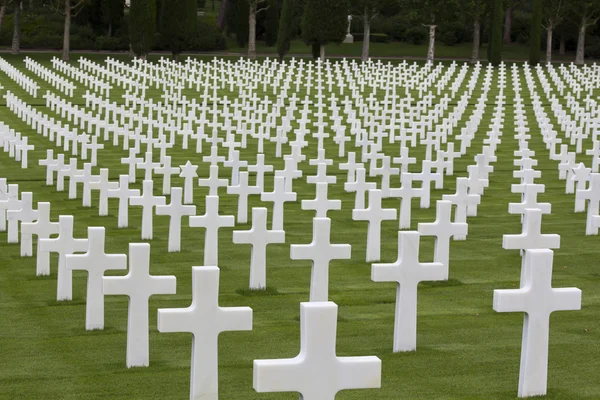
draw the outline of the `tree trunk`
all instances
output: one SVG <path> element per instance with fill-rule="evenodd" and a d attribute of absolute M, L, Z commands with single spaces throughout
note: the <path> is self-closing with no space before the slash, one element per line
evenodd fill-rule
<path fill-rule="evenodd" d="M 71 16 L 71 0 L 65 0 L 65 13 L 64 34 L 63 41 L 62 60 L 67 61 L 70 59 L 70 38 Z"/>
<path fill-rule="evenodd" d="M 564 56 L 566 53 L 566 40 L 565 38 L 561 36 L 559 43 L 559 55 L 560 55 Z"/>
<path fill-rule="evenodd" d="M 370 41 L 371 19 L 370 19 L 367 7 L 365 7 L 364 18 L 364 33 L 362 51 L 362 62 L 367 61 L 369 58 Z"/>
<path fill-rule="evenodd" d="M 15 3 L 14 18 L 14 22 L 13 37 L 11 51 L 12 54 L 18 54 L 20 51 L 20 22 L 21 4 L 21 0 L 16 0 Z"/>
<path fill-rule="evenodd" d="M 546 54 L 546 61 L 548 64 L 551 63 L 552 59 L 552 49 L 553 33 L 553 29 L 552 25 L 549 25 L 546 30 L 547 32 Z"/>
<path fill-rule="evenodd" d="M 579 30 L 577 48 L 575 63 L 578 64 L 583 64 L 585 57 L 585 40 L 586 30 L 587 24 L 586 26 L 587 21 L 584 19 L 580 25 Z"/>
<path fill-rule="evenodd" d="M 322 62 L 323 60 L 324 62 L 326 53 L 326 49 L 325 45 L 321 45 L 320 48 L 320 58 Z"/>
<path fill-rule="evenodd" d="M 429 25 L 429 43 L 427 55 L 427 63 L 431 63 L 434 61 L 435 49 L 435 37 L 437 25 Z"/>
<path fill-rule="evenodd" d="M 249 30 L 248 53 L 248 58 L 256 58 L 256 24 L 257 4 L 257 0 L 250 0 L 249 5 L 250 5 L 249 10 Z"/>
<path fill-rule="evenodd" d="M 479 17 L 478 17 L 474 19 L 473 28 L 473 42 L 471 62 L 473 63 L 477 63 L 479 59 L 480 43 L 480 34 L 481 29 Z"/>
<path fill-rule="evenodd" d="M 6 11 L 7 1 L 8 0 L 3 0 L 2 4 L 0 7 L 0 33 L 1 31 L 2 26 Z"/>
<path fill-rule="evenodd" d="M 226 12 L 227 10 L 228 4 L 228 0 L 222 0 L 220 4 L 219 15 L 218 13 L 217 22 L 217 26 L 219 29 L 223 29 L 225 25 Z"/>
<path fill-rule="evenodd" d="M 513 10 L 510 6 L 506 12 L 505 18 L 504 29 L 504 35 L 503 40 L 504 44 L 508 45 L 512 44 L 511 34 L 512 24 L 512 16 Z"/>

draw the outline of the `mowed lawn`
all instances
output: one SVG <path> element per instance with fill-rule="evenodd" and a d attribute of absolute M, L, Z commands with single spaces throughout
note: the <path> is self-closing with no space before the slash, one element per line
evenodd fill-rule
<path fill-rule="evenodd" d="M 346 173 L 337 168 L 337 149 L 331 138 L 326 140 L 327 157 L 336 159 L 328 174 L 337 176 L 338 184 L 329 188 L 330 198 L 342 199 L 342 211 L 332 211 L 332 243 L 352 244 L 352 260 L 331 262 L 329 299 L 339 305 L 337 348 L 338 356 L 376 355 L 384 361 L 381 390 L 342 391 L 336 399 L 512 399 L 517 397 L 523 313 L 499 314 L 492 310 L 493 289 L 518 288 L 521 262 L 519 251 L 502 250 L 502 235 L 521 233 L 520 216 L 508 215 L 508 202 L 520 202 L 520 195 L 510 193 L 514 158 L 513 83 L 507 70 L 505 122 L 496 165 L 476 217 L 470 218 L 468 240 L 451 244 L 450 281 L 421 284 L 419 288 L 417 352 L 392 353 L 396 284 L 371 282 L 371 266 L 365 262 L 366 222 L 351 221 L 354 194 L 343 192 Z M 56 302 L 56 257 L 52 256 L 52 276 L 35 277 L 35 258 L 20 258 L 17 244 L 6 244 L 6 232 L 0 235 L 0 399 L 184 399 L 189 397 L 191 334 L 160 334 L 156 329 L 157 308 L 188 307 L 191 301 L 191 267 L 203 265 L 204 231 L 182 224 L 182 253 L 167 253 L 169 217 L 154 217 L 151 263 L 151 274 L 177 276 L 177 295 L 155 296 L 150 301 L 150 368 L 126 369 L 127 297 L 105 296 L 105 330 L 85 332 L 86 273 L 74 272 L 72 302 Z M 219 339 L 219 390 L 221 399 L 298 399 L 297 393 L 256 393 L 252 387 L 252 364 L 254 359 L 291 358 L 299 353 L 300 329 L 299 318 L 300 302 L 309 301 L 310 261 L 290 261 L 289 245 L 311 243 L 313 211 L 301 211 L 300 200 L 314 198 L 314 186 L 307 184 L 304 177 L 316 174 L 316 167 L 301 164 L 305 176 L 293 184 L 299 201 L 285 205 L 286 244 L 268 246 L 266 293 L 248 291 L 251 246 L 232 244 L 232 230 L 250 230 L 250 223 L 220 230 L 220 306 L 250 306 L 255 312 L 252 332 L 224 332 Z M 553 287 L 579 287 L 583 292 L 582 311 L 557 312 L 551 317 L 548 399 L 600 399 L 600 237 L 585 237 L 585 214 L 573 214 L 574 196 L 564 194 L 564 181 L 558 181 L 557 163 L 549 159 L 534 116 L 522 70 L 520 74 L 532 138 L 530 148 L 535 150 L 546 191 L 539 200 L 552 203 L 552 214 L 543 217 L 543 232 L 561 234 L 561 249 L 555 251 Z M 34 201 L 52 202 L 52 219 L 62 215 L 74 215 L 76 237 L 86 237 L 88 226 L 106 226 L 106 248 L 109 253 L 127 254 L 129 243 L 141 243 L 141 207 L 130 207 L 130 228 L 117 230 L 117 200 L 110 200 L 110 216 L 98 217 L 98 193 L 93 192 L 93 208 L 82 208 L 80 198 L 68 201 L 67 194 L 45 184 L 45 169 L 36 165 L 50 147 L 61 152 L 7 109 L 0 99 L 0 120 L 30 138 L 36 149 L 30 153 L 30 168 L 25 170 L 5 153 L 0 153 L 0 176 L 19 184 L 20 191 L 34 191 Z M 445 190 L 432 192 L 432 208 L 422 210 L 414 200 L 412 230 L 420 223 L 435 220 L 435 200 L 455 191 L 455 178 L 466 175 L 466 169 L 481 150 L 498 90 L 490 91 L 484 117 L 467 156 L 455 162 L 455 177 L 445 177 Z M 128 171 L 119 161 L 128 153 L 104 141 L 105 149 L 99 152 L 99 167 L 109 168 L 112 181 Z M 397 260 L 398 221 L 385 221 L 382 230 L 382 263 Z M 189 160 L 199 165 L 199 177 L 208 177 L 208 167 L 190 146 L 190 151 L 177 146 L 168 151 L 177 166 Z M 1 72 L 1 85 L 45 113 L 51 113 L 42 98 L 33 99 Z M 236 215 L 237 199 L 220 188 L 221 214 Z M 465 125 L 481 92 L 484 71 L 456 133 Z M 422 237 L 421 261 L 433 261 L 433 239 Z M 284 163 L 275 157 L 275 143 L 265 143 L 267 162 L 280 170 Z M 195 187 L 196 214 L 203 214 L 206 188 Z M 256 159 L 257 144 L 252 140 L 240 156 L 253 164 Z M 26 73 L 22 57 L 1 56 Z M 111 99 L 123 104 L 122 90 L 114 86 Z M 309 159 L 316 157 L 315 140 L 304 150 Z M 253 195 L 249 206 L 272 207 Z M 51 69 L 49 55 L 37 55 L 33 57 Z M 398 208 L 399 200 L 386 198 L 384 206 Z M 162 178 L 155 175 L 155 195 L 161 192 Z M 397 156 L 397 145 L 385 147 L 386 154 Z M 423 159 L 424 149 L 412 149 L 411 155 Z M 84 106 L 79 89 L 72 102 Z M 230 169 L 220 167 L 221 177 L 230 177 Z M 271 191 L 273 174 L 266 176 L 266 187 Z M 172 187 L 184 185 L 180 178 L 173 178 Z M 553 115 L 537 82 L 547 112 Z M 465 90 L 471 70 L 458 94 Z M 37 77 L 44 90 L 51 87 Z M 140 172 L 134 188 L 141 188 Z M 577 158 L 589 164 L 588 156 Z M 159 100 L 159 91 L 150 93 Z M 359 151 L 349 144 L 348 151 Z M 231 99 L 236 94 L 224 92 Z"/>

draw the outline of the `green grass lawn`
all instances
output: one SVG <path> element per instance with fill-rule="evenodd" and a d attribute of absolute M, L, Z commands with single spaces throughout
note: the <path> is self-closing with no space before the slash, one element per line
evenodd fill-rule
<path fill-rule="evenodd" d="M 332 243 L 352 244 L 352 260 L 331 262 L 329 299 L 339 305 L 337 354 L 341 356 L 376 355 L 383 360 L 382 389 L 340 392 L 335 399 L 515 399 L 517 395 L 523 314 L 498 314 L 492 310 L 493 290 L 518 287 L 521 261 L 518 251 L 502 250 L 502 234 L 521 233 L 520 218 L 507 213 L 508 203 L 520 201 L 520 196 L 511 193 L 514 149 L 513 86 L 508 73 L 505 131 L 497 152 L 498 159 L 477 216 L 469 219 L 468 241 L 452 243 L 450 277 L 448 283 L 422 283 L 419 288 L 418 349 L 413 353 L 392 353 L 396 285 L 371 282 L 371 266 L 365 262 L 366 223 L 350 219 L 355 195 L 343 192 L 345 173 L 335 166 L 327 171 L 337 176 L 338 184 L 330 188 L 330 198 L 342 199 L 342 210 L 332 212 Z M 35 277 L 35 258 L 20 258 L 18 245 L 6 243 L 6 232 L 0 236 L 0 399 L 188 399 L 189 393 L 191 334 L 159 334 L 156 329 L 157 308 L 189 307 L 191 299 L 191 267 L 203 264 L 204 230 L 182 226 L 182 253 L 167 253 L 168 217 L 155 216 L 150 273 L 177 276 L 177 295 L 153 297 L 150 302 L 150 368 L 125 368 L 127 316 L 127 297 L 105 296 L 105 331 L 85 332 L 86 275 L 74 271 L 73 302 L 56 302 L 56 257 L 52 258 L 52 277 Z M 252 387 L 252 360 L 295 357 L 299 350 L 299 303 L 309 299 L 310 262 L 289 260 L 289 245 L 311 243 L 313 212 L 300 210 L 300 200 L 314 198 L 314 187 L 301 179 L 293 183 L 299 200 L 285 207 L 286 244 L 269 246 L 267 269 L 268 292 L 248 292 L 250 246 L 232 244 L 232 228 L 220 230 L 221 306 L 250 306 L 254 311 L 253 331 L 222 333 L 219 343 L 219 390 L 221 399 L 298 399 L 295 393 L 257 394 Z M 534 117 L 523 72 L 521 78 L 532 137 L 530 147 L 535 150 L 546 191 L 539 201 L 552 202 L 553 214 L 544 217 L 543 232 L 561 234 L 561 249 L 555 252 L 553 286 L 579 288 L 583 291 L 583 310 L 554 313 L 551 322 L 547 399 L 600 399 L 600 300 L 599 237 L 585 237 L 585 214 L 573 214 L 574 196 L 564 194 L 564 181 L 558 181 L 557 162 L 550 161 Z M 5 153 L 0 153 L 0 176 L 18 184 L 21 191 L 34 191 L 34 201 L 51 201 L 54 221 L 61 215 L 74 215 L 76 237 L 86 237 L 88 226 L 106 226 L 106 252 L 126 254 L 129 243 L 140 242 L 141 207 L 130 207 L 130 228 L 117 230 L 117 201 L 111 200 L 109 217 L 98 217 L 98 196 L 94 192 L 92 208 L 82 208 L 80 198 L 68 201 L 67 194 L 45 185 L 45 169 L 36 166 L 51 145 L 7 109 L 0 99 L 0 120 L 28 137 L 36 147 L 30 154 L 30 168 L 25 170 Z M 468 155 L 455 162 L 455 177 L 445 177 L 445 190 L 432 192 L 432 207 L 423 211 L 414 201 L 412 227 L 435 220 L 435 200 L 455 190 L 455 178 L 466 175 L 466 168 L 480 150 L 493 112 L 496 89 L 490 92 L 484 117 Z M 119 161 L 127 153 L 107 142 L 99 154 L 99 166 L 110 169 L 111 180 L 128 171 Z M 382 229 L 382 263 L 397 260 L 397 221 L 386 221 Z M 41 98 L 33 99 L 1 72 L 0 83 L 42 112 L 52 114 Z M 169 151 L 175 166 L 189 161 L 200 163 L 200 155 L 178 148 Z M 220 189 L 221 214 L 235 215 L 238 200 Z M 481 92 L 482 76 L 455 135 L 467 121 Z M 433 239 L 422 238 L 421 261 L 433 261 Z M 274 143 L 264 145 L 268 162 L 282 169 L 283 163 L 274 157 Z M 198 215 L 204 213 L 203 199 L 208 190 L 196 187 L 195 194 Z M 256 144 L 251 141 L 241 157 L 254 164 Z M 326 142 L 327 157 L 337 156 L 337 148 L 329 138 Z M 1 56 L 26 72 L 21 57 Z M 249 206 L 271 206 L 254 195 Z M 304 177 L 315 174 L 317 168 L 303 164 Z M 49 55 L 33 56 L 50 68 Z M 385 199 L 384 207 L 399 207 L 396 199 Z M 309 159 L 317 156 L 314 145 L 304 151 Z M 113 101 L 122 102 L 120 89 L 112 90 Z M 155 177 L 155 195 L 160 193 L 162 179 Z M 208 176 L 208 166 L 200 165 L 199 177 Z M 412 149 L 411 155 L 423 158 L 424 150 Z M 397 146 L 388 146 L 385 153 L 397 155 Z M 72 101 L 83 105 L 80 89 Z M 183 185 L 181 178 L 173 178 L 172 187 Z M 266 188 L 272 187 L 272 175 L 266 176 Z M 229 176 L 229 169 L 221 168 L 222 177 Z M 250 229 L 249 223 L 234 229 Z M 543 103 L 551 116 L 548 100 Z M 101 55 L 89 57 L 101 62 Z M 51 89 L 38 78 L 44 89 Z"/>

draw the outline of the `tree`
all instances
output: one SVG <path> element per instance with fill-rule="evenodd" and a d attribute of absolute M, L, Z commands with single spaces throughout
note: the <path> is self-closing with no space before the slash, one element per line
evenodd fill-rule
<path fill-rule="evenodd" d="M 378 16 L 382 9 L 387 8 L 392 8 L 396 1 L 392 0 L 352 0 L 352 15 L 356 15 L 359 20 L 362 20 L 363 24 L 363 34 L 362 61 L 367 61 L 369 57 L 370 45 L 371 21 Z"/>
<path fill-rule="evenodd" d="M 20 51 L 20 33 L 21 35 L 20 23 L 21 17 L 20 19 L 22 4 L 22 0 L 14 0 L 14 14 L 13 31 L 13 35 L 11 51 L 12 54 L 18 54 Z"/>
<path fill-rule="evenodd" d="M 506 46 L 512 44 L 511 32 L 512 30 L 512 25 L 513 7 L 508 7 L 505 14 L 504 31 L 503 42 Z"/>
<path fill-rule="evenodd" d="M 249 10 L 249 17 L 248 24 L 249 22 L 248 45 L 248 58 L 256 58 L 256 18 L 258 13 L 264 11 L 269 7 L 266 3 L 266 0 L 245 0 L 248 2 Z"/>
<path fill-rule="evenodd" d="M 575 64 L 583 64 L 585 59 L 585 40 L 587 28 L 595 24 L 600 17 L 600 0 L 578 0 L 573 2 L 572 6 L 573 8 L 575 19 L 578 25 L 578 38 Z"/>
<path fill-rule="evenodd" d="M 1 1 L 0 10 L 0 33 L 1 31 L 1 30 L 3 22 L 6 12 L 7 6 L 9 2 L 9 0 L 0 0 Z"/>
<path fill-rule="evenodd" d="M 135 55 L 145 60 L 149 51 L 154 44 L 156 31 L 156 2 L 143 0 L 131 0 L 129 16 L 129 37 L 132 50 Z"/>
<path fill-rule="evenodd" d="M 165 44 L 172 53 L 174 59 L 177 60 L 180 53 L 189 47 L 198 29 L 197 0 L 172 0 L 162 2 L 162 19 L 161 34 Z"/>
<path fill-rule="evenodd" d="M 497 65 L 501 63 L 502 56 L 503 36 L 503 0 L 493 0 L 492 19 L 491 35 L 488 53 L 488 58 L 490 63 Z"/>
<path fill-rule="evenodd" d="M 567 9 L 566 4 L 566 0 L 546 0 L 546 6 L 543 10 L 543 26 L 546 31 L 547 40 L 546 47 L 546 62 L 550 64 L 552 59 L 553 39 L 553 35 L 554 31 L 563 21 L 565 17 Z"/>
<path fill-rule="evenodd" d="M 348 22 L 347 17 L 350 7 L 348 0 L 305 0 L 305 6 L 302 21 L 302 32 L 305 43 L 313 47 L 313 56 L 315 56 L 314 50 L 318 45 L 320 58 L 324 59 L 326 45 L 330 43 L 341 43 L 344 39 L 346 35 Z"/>
<path fill-rule="evenodd" d="M 226 17 L 226 23 L 228 31 L 235 34 L 238 47 L 243 48 L 248 44 L 249 24 L 249 8 L 248 3 L 244 0 L 228 0 L 228 7 Z"/>
<path fill-rule="evenodd" d="M 265 38 L 266 46 L 271 47 L 275 46 L 277 42 L 277 36 L 279 28 L 280 8 L 280 2 L 277 0 L 268 0 L 269 5 L 265 12 L 266 13 L 265 18 L 264 24 L 265 30 Z"/>
<path fill-rule="evenodd" d="M 223 29 L 225 27 L 226 23 L 226 17 L 230 3 L 228 0 L 221 0 L 219 11 L 217 18 L 217 26 L 219 29 Z M 214 3 L 213 1 L 213 5 L 214 7 Z"/>
<path fill-rule="evenodd" d="M 409 9 L 417 12 L 413 18 L 416 18 L 415 23 L 420 23 L 429 29 L 429 42 L 427 54 L 427 62 L 430 63 L 434 61 L 435 55 L 435 49 L 436 31 L 439 25 L 456 17 L 455 12 L 460 8 L 456 0 L 408 0 Z"/>
<path fill-rule="evenodd" d="M 542 24 L 542 0 L 532 0 L 532 18 L 531 23 L 530 44 L 529 61 L 531 65 L 537 65 L 540 61 L 540 47 Z"/>
<path fill-rule="evenodd" d="M 294 16 L 294 0 L 284 0 L 281 13 L 277 41 L 277 50 L 280 60 L 283 61 L 284 56 L 288 53 L 290 49 L 290 44 L 293 30 Z"/>
<path fill-rule="evenodd" d="M 102 17 L 102 21 L 108 28 L 107 35 L 111 37 L 115 28 L 120 22 L 124 14 L 125 4 L 125 0 L 102 0 L 101 5 Z M 148 1 L 151 3 L 156 3 L 153 1 Z"/>
<path fill-rule="evenodd" d="M 473 26 L 473 38 L 471 62 L 474 63 L 478 62 L 480 54 L 481 38 L 481 21 L 486 11 L 486 5 L 485 0 L 464 0 L 464 9 L 468 17 L 472 20 Z"/>
<path fill-rule="evenodd" d="M 72 18 L 78 15 L 87 3 L 89 3 L 89 0 L 51 0 L 51 6 L 55 11 L 65 15 L 64 29 L 63 42 L 62 59 L 67 62 L 70 58 L 70 35 Z"/>

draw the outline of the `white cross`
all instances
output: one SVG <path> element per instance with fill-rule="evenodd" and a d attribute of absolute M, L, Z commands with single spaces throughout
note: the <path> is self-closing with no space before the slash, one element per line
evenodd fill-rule
<path fill-rule="evenodd" d="M 551 203 L 539 203 L 537 198 L 539 193 L 543 193 L 546 187 L 542 184 L 525 184 L 523 188 L 523 201 L 520 203 L 509 203 L 509 207 L 508 210 L 509 214 L 517 214 L 524 215 L 527 208 L 528 209 L 540 209 L 542 212 L 542 214 L 551 214 Z"/>
<path fill-rule="evenodd" d="M 329 275 L 329 265 L 332 260 L 345 260 L 351 258 L 351 246 L 347 244 L 330 244 L 331 219 L 327 218 L 313 218 L 313 239 L 311 243 L 307 245 L 291 245 L 290 250 L 290 258 L 293 260 L 312 260 L 312 268 L 310 290 L 310 302 L 324 302 L 328 301 Z"/>
<path fill-rule="evenodd" d="M 307 183 L 312 184 L 322 183 L 333 184 L 337 183 L 337 178 L 334 176 L 327 176 L 327 163 L 321 163 L 317 165 L 317 175 L 313 176 L 307 176 Z"/>
<path fill-rule="evenodd" d="M 431 161 L 425 160 L 422 163 L 422 171 L 419 173 L 413 173 L 413 180 L 417 180 L 422 182 L 422 186 L 421 189 L 423 189 L 422 193 L 420 200 L 420 208 L 430 208 L 431 188 L 431 181 L 436 182 L 442 180 L 442 175 L 439 173 L 432 173 L 431 170 L 432 165 Z"/>
<path fill-rule="evenodd" d="M 62 168 L 64 164 L 64 154 L 59 154 L 55 160 L 53 157 L 53 150 L 48 148 L 46 159 L 42 159 L 38 161 L 38 164 L 42 166 L 46 166 L 46 185 L 53 185 L 53 176 L 54 176 L 53 172 L 58 169 Z"/>
<path fill-rule="evenodd" d="M 91 207 L 91 183 L 99 181 L 100 177 L 92 174 L 92 167 L 91 163 L 85 163 L 83 167 L 79 174 L 75 175 L 71 180 L 76 184 L 81 182 L 83 186 L 82 193 L 82 207 Z"/>
<path fill-rule="evenodd" d="M 301 200 L 301 206 L 302 210 L 312 210 L 316 211 L 316 218 L 326 218 L 329 210 L 341 210 L 342 205 L 341 200 L 328 200 L 328 183 L 316 183 L 316 195 L 315 199 L 311 200 Z"/>
<path fill-rule="evenodd" d="M 145 171 L 145 175 L 144 179 L 145 181 L 150 180 L 152 180 L 153 170 L 160 167 L 162 165 L 159 163 L 154 163 L 152 160 L 152 152 L 148 152 L 146 153 L 145 154 L 145 158 L 143 162 L 138 162 L 136 165 L 137 169 L 141 169 Z"/>
<path fill-rule="evenodd" d="M 255 183 L 263 192 L 264 188 L 264 178 L 265 172 L 273 172 L 273 165 L 265 165 L 264 160 L 264 154 L 257 154 L 257 159 L 255 165 L 248 165 L 248 172 L 256 172 L 256 181 Z"/>
<path fill-rule="evenodd" d="M 598 173 L 591 174 L 589 189 L 583 190 L 578 190 L 576 194 L 576 200 L 587 200 L 588 202 L 587 208 L 588 208 L 587 216 L 586 235 L 598 235 L 598 226 L 594 222 L 594 217 L 599 215 L 600 209 L 600 174 Z"/>
<path fill-rule="evenodd" d="M 170 218 L 169 230 L 168 247 L 168 252 L 179 252 L 181 247 L 181 220 L 183 216 L 192 216 L 196 214 L 196 205 L 182 205 L 183 188 L 176 187 L 171 189 L 171 203 L 168 205 L 156 205 L 156 215 L 168 215 Z"/>
<path fill-rule="evenodd" d="M 153 180 L 143 180 L 143 191 L 141 196 L 134 196 L 130 197 L 130 204 L 133 206 L 142 206 L 142 240 L 151 240 L 153 236 L 153 215 L 154 207 L 158 205 L 162 205 L 166 204 L 166 200 L 164 196 L 153 196 Z"/>
<path fill-rule="evenodd" d="M 456 179 L 456 193 L 452 195 L 443 195 L 441 200 L 447 200 L 456 206 L 454 222 L 461 223 L 467 223 L 467 210 L 470 204 L 476 206 L 480 204 L 481 196 L 477 194 L 468 194 L 468 179 L 463 177 Z M 462 235 L 455 235 L 454 240 L 466 240 L 466 236 Z"/>
<path fill-rule="evenodd" d="M 450 239 L 454 236 L 466 236 L 468 233 L 468 223 L 461 223 L 451 222 L 452 204 L 450 201 L 441 200 L 436 202 L 436 221 L 432 223 L 418 223 L 418 232 L 423 236 L 435 236 L 434 262 L 442 263 L 445 267 L 445 275 L 443 280 L 447 280 L 449 276 L 450 244 Z"/>
<path fill-rule="evenodd" d="M 129 247 L 129 273 L 124 276 L 113 276 L 103 277 L 103 295 L 125 295 L 129 297 L 128 312 L 126 364 L 128 368 L 135 367 L 149 367 L 149 315 L 148 304 L 150 296 L 157 295 L 176 294 L 176 276 L 150 276 L 150 244 L 144 243 L 131 243 Z"/>
<path fill-rule="evenodd" d="M 233 243 L 238 244 L 252 244 L 250 268 L 250 279 L 249 288 L 252 290 L 264 290 L 266 287 L 266 252 L 268 244 L 278 244 L 285 243 L 285 232 L 282 230 L 267 230 L 267 208 L 252 208 L 252 228 L 247 231 L 233 231 Z"/>
<path fill-rule="evenodd" d="M 72 299 L 72 271 L 66 268 L 66 255 L 78 252 L 85 252 L 88 247 L 88 239 L 75 239 L 73 236 L 73 230 L 74 220 L 73 216 L 60 215 L 59 218 L 59 228 L 58 237 L 53 239 L 47 238 L 40 239 L 38 247 L 42 252 L 54 252 L 58 253 L 57 287 L 57 301 L 64 301 Z M 40 266 L 37 271 L 41 271 Z"/>
<path fill-rule="evenodd" d="M 522 233 L 513 235 L 503 235 L 503 249 L 513 249 L 524 250 L 526 254 L 529 250 L 536 249 L 553 249 L 560 248 L 560 235 L 554 234 L 541 234 L 542 218 L 542 210 L 538 208 L 534 209 L 526 209 L 523 216 Z M 521 285 L 524 285 L 525 269 L 525 257 L 522 258 L 521 281 Z"/>
<path fill-rule="evenodd" d="M 366 169 L 361 167 L 356 169 L 356 179 L 352 182 L 348 182 L 344 184 L 344 190 L 347 192 L 355 192 L 355 202 L 354 209 L 365 209 L 365 193 L 370 190 L 376 189 L 377 185 L 375 183 L 366 181 Z"/>
<path fill-rule="evenodd" d="M 301 303 L 300 310 L 301 339 L 299 356 L 291 359 L 263 360 L 254 360 L 254 374 L 253 387 L 258 392 L 299 392 L 302 400 L 334 400 L 338 391 L 352 389 L 380 388 L 381 384 L 381 360 L 375 356 L 365 357 L 338 357 L 336 353 L 337 305 L 332 302 L 317 302 L 315 303 Z"/>
<path fill-rule="evenodd" d="M 346 183 L 350 183 L 355 181 L 356 170 L 363 167 L 363 163 L 356 163 L 356 154 L 353 152 L 348 153 L 347 163 L 340 163 L 337 167 L 341 170 L 347 171 L 347 176 Z"/>
<path fill-rule="evenodd" d="M 547 382 L 549 332 L 550 314 L 556 311 L 577 310 L 581 309 L 581 290 L 574 288 L 564 288 L 556 289 L 552 288 L 552 275 L 553 251 L 546 249 L 529 250 L 525 256 L 525 280 L 520 289 L 502 290 L 494 290 L 494 298 L 493 309 L 498 312 L 525 312 L 523 332 L 518 397 L 546 396 Z"/>
<path fill-rule="evenodd" d="M 205 234 L 204 257 L 204 266 L 218 266 L 218 244 L 219 246 L 218 232 L 221 227 L 233 227 L 235 224 L 235 217 L 227 215 L 219 215 L 219 196 L 206 196 L 205 201 L 205 214 L 201 216 L 191 216 L 189 219 L 189 227 L 202 227 L 206 229 Z"/>
<path fill-rule="evenodd" d="M 119 188 L 119 184 L 109 181 L 109 169 L 103 167 L 100 171 L 99 179 L 96 181 L 90 183 L 90 190 L 99 190 L 99 216 L 108 216 L 108 206 L 109 190 L 115 190 Z"/>
<path fill-rule="evenodd" d="M 128 164 L 129 167 L 128 172 L 128 176 L 131 184 L 136 182 L 136 177 L 137 165 L 142 165 L 144 159 L 142 158 L 136 157 L 137 151 L 136 149 L 129 149 L 129 157 L 125 158 L 121 158 L 121 164 Z"/>
<path fill-rule="evenodd" d="M 412 185 L 413 179 L 413 174 L 408 172 L 403 172 L 400 177 L 401 183 L 401 188 L 391 188 L 389 192 L 389 197 L 396 198 L 400 198 L 399 228 L 400 229 L 409 229 L 411 225 L 411 219 L 412 199 L 422 197 L 423 189 L 414 188 Z"/>
<path fill-rule="evenodd" d="M 8 233 L 7 237 L 8 243 L 19 243 L 19 222 L 24 223 L 29 223 L 35 221 L 38 217 L 38 211 L 33 209 L 33 193 L 29 192 L 22 192 L 21 195 L 20 208 L 18 209 L 7 210 L 8 227 Z"/>
<path fill-rule="evenodd" d="M 154 169 L 155 174 L 163 175 L 163 185 L 162 194 L 166 195 L 170 194 L 171 190 L 171 176 L 180 174 L 180 167 L 171 167 L 171 157 L 166 155 L 163 159 L 162 166 Z"/>
<path fill-rule="evenodd" d="M 417 159 L 413 157 L 409 157 L 409 148 L 404 146 L 400 148 L 400 157 L 395 157 L 391 160 L 395 164 L 399 164 L 401 173 L 405 173 L 408 172 L 408 168 L 410 164 L 415 164 Z"/>
<path fill-rule="evenodd" d="M 193 267 L 192 274 L 192 289 L 193 297 L 191 306 L 187 308 L 173 309 L 158 309 L 158 331 L 163 333 L 176 332 L 185 332 L 193 334 L 191 364 L 191 370 L 190 399 L 218 399 L 218 337 L 221 332 L 252 330 L 252 310 L 248 307 L 233 307 L 223 308 L 218 305 L 219 285 L 219 268 L 214 266 L 206 267 Z"/>
<path fill-rule="evenodd" d="M 399 232 L 398 243 L 398 258 L 396 262 L 391 264 L 373 264 L 371 277 L 374 282 L 397 282 L 397 289 L 393 352 L 406 352 L 416 350 L 417 338 L 417 292 L 418 284 L 423 281 L 439 281 L 444 280 L 446 267 L 440 263 L 423 263 L 419 262 L 420 233 L 413 231 L 408 232 Z"/>
<path fill-rule="evenodd" d="M 209 191 L 208 196 L 218 196 L 218 191 L 219 187 L 228 187 L 228 179 L 219 179 L 219 167 L 216 163 L 215 165 L 211 165 L 209 169 L 210 173 L 208 178 L 204 179 L 205 178 L 198 179 L 198 185 L 201 187 L 208 187 Z"/>
<path fill-rule="evenodd" d="M 285 178 L 281 176 L 276 176 L 274 179 L 274 190 L 271 192 L 265 192 L 261 193 L 261 202 L 273 202 L 272 227 L 273 230 L 284 230 L 284 206 L 285 202 L 295 202 L 297 197 L 295 192 L 288 192 L 285 188 Z"/>
<path fill-rule="evenodd" d="M 241 224 L 245 224 L 248 220 L 247 216 L 248 202 L 248 197 L 251 195 L 257 195 L 261 193 L 261 190 L 259 186 L 249 186 L 248 181 L 249 174 L 246 170 L 239 173 L 238 185 L 227 186 L 227 193 L 230 194 L 238 195 L 238 201 L 237 222 Z"/>
<path fill-rule="evenodd" d="M 104 308 L 103 279 L 104 273 L 108 270 L 123 270 L 127 269 L 127 256 L 123 254 L 114 255 L 105 253 L 105 227 L 88 227 L 88 246 L 86 254 L 70 254 L 66 255 L 66 270 L 83 270 L 88 272 L 87 284 L 86 307 L 86 330 L 100 330 L 104 329 Z"/>
<path fill-rule="evenodd" d="M 36 222 L 23 222 L 21 225 L 21 256 L 32 256 L 33 252 L 32 245 L 32 236 L 37 234 L 37 248 L 36 275 L 41 276 L 50 275 L 50 269 L 49 264 L 50 260 L 48 252 L 44 252 L 40 250 L 40 240 L 49 238 L 51 235 L 55 235 L 59 233 L 59 222 L 50 222 L 50 203 L 46 202 L 38 202 L 38 214 Z"/>
<path fill-rule="evenodd" d="M 368 190 L 368 207 L 364 209 L 354 209 L 352 213 L 352 219 L 356 221 L 368 221 L 366 257 L 367 262 L 380 261 L 381 233 L 381 227 L 382 221 L 389 220 L 395 220 L 397 217 L 397 209 L 386 209 L 382 208 L 382 191 L 378 189 Z"/>
<path fill-rule="evenodd" d="M 216 145 L 212 145 L 211 148 L 211 152 L 210 156 L 204 156 L 202 160 L 206 163 L 210 163 L 211 166 L 218 166 L 218 163 L 222 163 L 225 162 L 225 157 L 221 156 L 218 155 L 218 148 Z"/>
<path fill-rule="evenodd" d="M 128 213 L 130 198 L 136 196 L 140 197 L 140 193 L 139 189 L 129 189 L 129 184 L 130 182 L 129 175 L 120 175 L 119 180 L 119 187 L 107 190 L 107 198 L 116 198 L 119 200 L 118 211 L 118 228 L 124 228 L 128 227 Z"/>
<path fill-rule="evenodd" d="M 21 207 L 21 200 L 19 200 L 19 193 L 18 184 L 8 184 L 8 190 L 4 196 L 0 197 L 0 231 L 6 231 L 7 213 L 10 210 L 19 210 Z"/>

